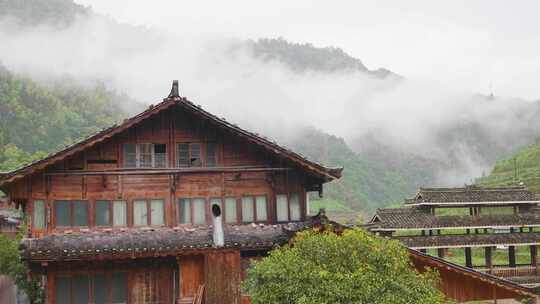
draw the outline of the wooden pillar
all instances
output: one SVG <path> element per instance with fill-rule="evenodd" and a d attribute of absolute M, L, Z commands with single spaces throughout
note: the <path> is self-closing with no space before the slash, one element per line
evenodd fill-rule
<path fill-rule="evenodd" d="M 516 267 L 516 265 L 515 246 L 510 246 L 508 247 L 509 265 L 511 267 Z"/>
<path fill-rule="evenodd" d="M 535 269 L 535 274 L 538 275 L 539 266 L 538 263 L 538 249 L 537 245 L 530 245 L 531 264 Z"/>
<path fill-rule="evenodd" d="M 465 257 L 466 267 L 471 268 L 473 267 L 472 262 L 472 248 L 470 247 L 465 247 Z"/>
<path fill-rule="evenodd" d="M 437 250 L 437 254 L 439 258 L 444 258 L 445 256 L 445 248 L 438 248 Z"/>
<path fill-rule="evenodd" d="M 489 273 L 492 273 L 493 268 L 492 257 L 492 247 L 485 247 L 484 249 L 485 257 L 485 261 L 486 269 L 487 267 Z"/>
<path fill-rule="evenodd" d="M 429 235 L 432 236 L 433 234 L 433 230 L 430 229 L 429 231 Z"/>
<path fill-rule="evenodd" d="M 520 227 L 519 230 L 520 232 L 524 232 L 524 227 Z"/>
<path fill-rule="evenodd" d="M 425 236 L 426 234 L 425 230 L 422 230 L 421 233 L 422 236 Z"/>

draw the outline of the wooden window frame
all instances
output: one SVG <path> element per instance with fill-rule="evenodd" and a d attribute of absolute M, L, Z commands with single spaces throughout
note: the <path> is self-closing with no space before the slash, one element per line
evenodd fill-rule
<path fill-rule="evenodd" d="M 45 199 L 35 198 L 37 199 L 32 199 L 31 228 L 35 231 L 46 231 L 48 227 L 48 201 Z M 42 201 L 44 210 L 43 219 L 44 227 L 40 228 L 36 228 L 35 225 L 35 202 L 38 201 Z"/>
<path fill-rule="evenodd" d="M 54 280 L 55 284 L 54 289 L 54 295 L 55 301 L 58 296 L 56 293 L 58 278 L 69 278 L 69 303 L 74 303 L 73 278 L 77 276 L 86 276 L 88 280 L 88 299 L 87 303 L 95 303 L 95 298 L 94 289 L 96 276 L 103 276 L 107 279 L 107 283 L 106 287 L 107 291 L 107 304 L 112 304 L 112 285 L 113 287 L 112 279 L 113 275 L 123 273 L 126 279 L 126 288 L 125 293 L 126 303 L 130 303 L 129 300 L 129 270 L 119 270 L 121 271 L 113 270 L 105 270 L 87 271 L 79 270 L 70 272 L 64 271 L 58 272 L 54 274 Z"/>
<path fill-rule="evenodd" d="M 166 200 L 162 198 L 135 198 L 131 200 L 132 209 L 131 207 L 132 226 L 136 228 L 149 227 L 163 227 L 167 226 L 166 205 Z M 156 201 L 158 200 L 162 201 L 163 205 L 163 225 L 154 225 L 151 221 L 151 203 L 152 201 Z M 145 201 L 146 205 L 147 215 L 146 213 L 147 220 L 147 224 L 145 225 L 135 225 L 135 221 L 134 214 L 135 210 L 134 205 L 135 205 L 135 201 Z"/>
<path fill-rule="evenodd" d="M 275 207 L 275 213 L 276 222 L 279 223 L 297 222 L 302 221 L 305 217 L 305 212 L 303 212 L 303 206 L 304 204 L 301 193 L 294 192 L 291 192 L 287 193 L 277 193 L 274 195 Z M 287 199 L 287 220 L 285 221 L 279 221 L 277 211 L 277 196 L 279 195 L 285 195 Z M 291 218 L 291 212 L 290 197 L 295 194 L 298 195 L 298 201 L 300 212 L 300 217 L 298 220 L 294 220 L 294 222 Z"/>
<path fill-rule="evenodd" d="M 156 168 L 168 168 L 169 166 L 168 164 L 169 158 L 168 154 L 169 148 L 166 142 L 156 141 L 158 142 L 127 142 L 122 144 L 122 161 L 121 163 L 123 168 L 141 169 Z M 141 167 L 140 163 L 141 156 L 141 152 L 140 145 L 144 145 L 147 144 L 151 145 L 151 167 Z M 124 149 L 126 144 L 131 144 L 135 145 L 135 167 L 125 167 L 125 153 Z M 156 167 L 156 160 L 155 145 L 165 145 L 165 154 L 164 152 L 165 158 L 164 162 L 166 167 Z"/>
<path fill-rule="evenodd" d="M 68 200 L 63 199 L 59 200 L 54 200 L 53 202 L 54 224 L 54 228 L 57 229 L 80 229 L 89 228 L 90 226 L 90 204 L 88 200 Z M 57 224 L 57 220 L 56 203 L 58 202 L 69 202 L 70 225 L 68 226 L 58 226 Z M 87 218 L 86 225 L 78 226 L 74 226 L 74 209 L 73 204 L 75 202 L 84 202 L 86 205 Z"/>
<path fill-rule="evenodd" d="M 240 209 L 241 216 L 239 219 L 240 223 L 267 223 L 270 221 L 269 210 L 268 194 L 259 194 L 255 195 L 243 195 L 239 198 L 240 202 L 240 206 L 241 210 Z M 252 198 L 253 208 L 253 221 L 244 221 L 243 216 L 243 198 Z M 257 207 L 256 198 L 259 197 L 265 197 L 266 201 L 266 209 L 267 219 L 263 221 L 262 221 L 258 219 L 257 211 Z"/>
<path fill-rule="evenodd" d="M 94 212 L 93 216 L 94 222 L 94 226 L 98 228 L 107 228 L 111 227 L 116 228 L 124 228 L 128 226 L 128 205 L 126 200 L 116 200 L 100 199 L 96 199 L 95 201 L 94 199 L 94 204 L 93 208 Z M 125 204 L 126 208 L 126 215 L 125 222 L 126 224 L 122 226 L 114 226 L 114 203 L 116 202 L 122 202 Z M 97 222 L 97 203 L 100 202 L 107 202 L 108 206 L 109 214 L 109 223 L 106 225 L 98 225 Z"/>
<path fill-rule="evenodd" d="M 233 196 L 224 196 L 220 199 L 222 199 L 222 203 L 223 205 L 222 209 L 223 217 L 223 223 L 232 225 L 237 224 L 243 223 L 242 220 L 241 200 L 237 197 Z M 228 199 L 234 199 L 236 208 L 235 207 L 236 213 L 236 220 L 235 222 L 227 223 L 226 220 L 226 214 L 225 201 Z"/>
<path fill-rule="evenodd" d="M 206 160 L 205 155 L 206 151 L 204 143 L 199 141 L 189 141 L 187 142 L 176 142 L 175 144 L 176 162 L 175 167 L 180 168 L 195 168 L 206 167 Z M 187 166 L 181 165 L 180 166 L 179 160 L 180 162 L 179 151 L 179 145 L 181 145 L 182 144 L 187 144 L 188 146 L 188 162 Z M 199 144 L 199 156 L 200 164 L 199 166 L 195 166 L 191 165 L 192 151 L 191 146 L 195 144 Z"/>
<path fill-rule="evenodd" d="M 203 164 L 204 162 L 204 167 L 215 168 L 213 167 L 218 167 L 220 162 L 219 161 L 219 145 L 217 141 L 206 141 L 208 142 L 204 142 L 203 149 L 201 150 L 204 150 L 204 157 Z M 213 166 L 209 166 L 208 163 L 208 146 L 209 144 L 213 144 L 215 147 L 214 156 L 215 160 L 215 164 Z"/>
<path fill-rule="evenodd" d="M 176 197 L 176 214 L 175 216 L 177 225 L 188 226 L 201 226 L 208 225 L 209 221 L 209 216 L 211 217 L 209 210 L 210 199 L 203 197 Z M 205 223 L 203 224 L 194 224 L 194 214 L 193 200 L 198 200 L 200 199 L 204 201 L 204 208 L 205 215 L 204 213 Z M 179 209 L 180 200 L 189 200 L 190 223 L 180 223 L 180 207 Z M 217 198 L 216 196 L 212 198 Z"/>

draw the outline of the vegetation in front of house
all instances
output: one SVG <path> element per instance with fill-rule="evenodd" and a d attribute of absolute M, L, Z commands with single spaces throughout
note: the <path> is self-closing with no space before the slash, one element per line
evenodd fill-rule
<path fill-rule="evenodd" d="M 19 245 L 26 231 L 26 226 L 23 226 L 15 239 L 11 240 L 4 235 L 0 233 L 0 274 L 9 276 L 14 280 L 18 287 L 24 291 L 32 304 L 39 304 L 44 303 L 44 291 L 41 287 L 37 278 L 28 279 L 28 270 L 26 266 L 22 261 L 20 256 Z"/>
<path fill-rule="evenodd" d="M 269 256 L 260 261 L 256 261 L 248 272 L 244 286 L 254 304 L 265 303 L 329 304 L 340 303 L 356 303 L 393 304 L 408 303 L 427 304 L 446 303 L 443 294 L 435 287 L 438 281 L 438 275 L 430 271 L 420 274 L 411 267 L 406 249 L 399 242 L 378 237 L 358 228 L 345 231 L 341 236 L 328 232 L 306 231 L 298 234 L 294 240 L 294 246 L 285 246 L 272 251 Z"/>

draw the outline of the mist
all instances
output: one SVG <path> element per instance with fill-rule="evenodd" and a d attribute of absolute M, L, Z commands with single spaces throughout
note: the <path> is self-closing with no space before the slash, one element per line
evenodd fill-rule
<path fill-rule="evenodd" d="M 312 70 L 297 72 L 280 62 L 263 60 L 254 56 L 248 44 L 238 38 L 219 35 L 184 34 L 119 24 L 109 18 L 97 15 L 78 17 L 74 24 L 64 27 L 42 25 L 35 27 L 22 27 L 10 19 L 0 20 L 0 56 L 3 66 L 44 83 L 71 76 L 83 83 L 102 81 L 110 88 L 126 94 L 146 104 L 155 104 L 167 96 L 173 79 L 180 80 L 180 94 L 211 112 L 247 128 L 290 144 L 304 127 L 315 127 L 327 133 L 343 137 L 357 152 L 374 153 L 379 149 L 397 150 L 423 158 L 436 160 L 442 164 L 433 185 L 461 185 L 489 170 L 499 155 L 485 155 L 486 145 L 508 153 L 533 141 L 540 123 L 534 118 L 538 113 L 538 103 L 514 98 L 499 97 L 491 98 L 470 92 L 451 90 L 432 83 L 421 82 L 410 79 L 378 78 L 358 71 L 346 70 L 329 73 Z M 478 143 L 476 134 L 470 132 L 479 132 L 484 140 Z"/>

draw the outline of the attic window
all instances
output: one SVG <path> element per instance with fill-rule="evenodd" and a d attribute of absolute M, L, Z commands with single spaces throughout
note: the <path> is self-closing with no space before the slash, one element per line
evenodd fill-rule
<path fill-rule="evenodd" d="M 123 163 L 125 168 L 163 168 L 167 167 L 167 160 L 166 145 L 157 143 L 145 143 L 135 144 L 129 143 L 123 145 Z"/>
<path fill-rule="evenodd" d="M 177 146 L 177 167 L 199 167 L 202 165 L 201 156 L 201 143 L 179 143 Z"/>

